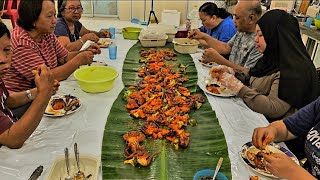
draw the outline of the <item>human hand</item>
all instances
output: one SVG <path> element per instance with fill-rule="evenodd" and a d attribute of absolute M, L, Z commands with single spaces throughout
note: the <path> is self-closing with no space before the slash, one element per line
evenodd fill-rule
<path fill-rule="evenodd" d="M 276 136 L 276 129 L 272 126 L 267 126 L 269 127 L 265 127 L 255 128 L 253 134 L 252 139 L 253 145 L 259 149 L 264 150 L 267 145 L 274 141 L 274 140 Z"/>
<path fill-rule="evenodd" d="M 202 32 L 198 29 L 192 29 L 194 30 L 190 30 L 188 33 L 188 38 L 193 39 L 198 39 L 196 40 L 200 39 L 203 39 L 205 37 L 205 33 Z"/>
<path fill-rule="evenodd" d="M 220 76 L 219 74 L 218 81 L 222 82 L 221 83 L 221 84 L 232 91 L 237 95 L 242 87 L 244 86 L 242 82 L 239 80 L 233 75 L 226 72 L 223 72 Z"/>
<path fill-rule="evenodd" d="M 92 44 L 85 50 L 90 51 L 94 54 L 94 55 L 102 53 L 101 52 L 100 46 L 96 43 L 94 43 Z"/>
<path fill-rule="evenodd" d="M 45 96 L 49 97 L 52 95 L 53 91 L 54 81 L 53 76 L 51 73 L 51 72 L 48 67 L 43 64 L 38 67 L 35 72 L 37 72 L 34 74 L 35 78 L 35 82 L 37 89 L 37 96 L 41 96 L 42 93 Z"/>
<path fill-rule="evenodd" d="M 203 61 L 201 62 L 205 63 L 214 62 L 218 64 L 223 64 L 221 65 L 227 64 L 228 59 L 227 61 L 223 56 L 220 55 L 218 51 L 213 48 L 209 48 L 205 49 L 203 54 L 202 57 Z"/>
<path fill-rule="evenodd" d="M 77 62 L 79 63 L 79 66 L 84 65 L 86 65 L 91 64 L 94 56 L 95 55 L 91 52 L 93 51 L 84 50 L 86 51 L 81 51 L 80 53 L 76 55 L 77 60 L 78 58 Z"/>
<path fill-rule="evenodd" d="M 269 155 L 264 153 L 262 153 L 264 158 L 264 160 L 263 162 L 267 170 L 271 172 L 274 175 L 281 178 L 289 179 L 294 176 L 293 173 L 295 172 L 299 172 L 299 168 L 302 168 L 289 157 L 285 154 L 279 153 L 274 153 Z"/>
<path fill-rule="evenodd" d="M 220 75 L 221 74 L 224 72 L 234 75 L 235 75 L 235 70 L 234 72 L 233 68 L 225 66 L 226 65 L 218 65 L 220 66 L 216 66 L 212 67 L 213 68 L 209 71 L 209 75 L 213 78 L 217 78 L 217 80 Z"/>
<path fill-rule="evenodd" d="M 99 31 L 98 35 L 100 39 L 101 38 L 111 38 L 112 34 L 107 30 L 103 30 Z"/>
<path fill-rule="evenodd" d="M 85 43 L 87 40 L 90 40 L 96 43 L 99 41 L 99 37 L 94 33 L 88 33 L 84 35 L 81 37 L 82 41 L 83 39 Z"/>

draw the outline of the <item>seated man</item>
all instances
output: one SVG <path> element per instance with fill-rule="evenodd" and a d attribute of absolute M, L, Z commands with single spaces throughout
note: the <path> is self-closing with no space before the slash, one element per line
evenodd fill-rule
<path fill-rule="evenodd" d="M 88 40 L 95 41 L 93 42 L 98 42 L 100 38 L 108 38 L 112 36 L 109 31 L 105 30 L 98 32 L 86 29 L 79 21 L 81 17 L 83 10 L 80 0 L 58 0 L 58 17 L 56 26 L 54 32 L 61 44 L 65 47 L 70 51 L 76 51 L 80 50 L 83 44 Z"/>
<path fill-rule="evenodd" d="M 249 68 L 254 66 L 256 63 L 262 56 L 255 47 L 255 29 L 256 23 L 261 15 L 262 12 L 260 2 L 258 1 L 239 1 L 234 9 L 234 22 L 237 29 L 237 32 L 228 43 L 221 42 L 207 34 L 203 33 L 198 30 L 194 30 L 190 33 L 190 37 L 200 40 L 204 40 L 210 48 L 205 50 L 203 55 L 203 59 L 204 63 L 209 62 L 215 62 L 219 64 L 226 65 L 235 69 L 244 70 L 243 67 Z M 225 59 L 222 55 L 228 55 L 230 53 L 229 60 Z"/>
<path fill-rule="evenodd" d="M 0 146 L 4 145 L 10 148 L 20 148 L 33 132 L 37 127 L 41 120 L 46 107 L 53 92 L 53 77 L 49 69 L 44 65 L 42 65 L 37 68 L 37 72 L 35 74 L 35 83 L 37 87 L 37 94 L 31 105 L 23 116 L 18 120 L 15 115 L 11 112 L 10 108 L 17 107 L 27 103 L 30 101 L 27 95 L 24 91 L 22 92 L 9 93 L 5 86 L 3 81 L 0 79 L 0 104 L 1 102 L 0 111 Z M 11 52 L 10 35 L 9 31 L 6 26 L 2 23 L 0 23 L 0 78 L 1 78 L 8 72 L 11 62 Z"/>

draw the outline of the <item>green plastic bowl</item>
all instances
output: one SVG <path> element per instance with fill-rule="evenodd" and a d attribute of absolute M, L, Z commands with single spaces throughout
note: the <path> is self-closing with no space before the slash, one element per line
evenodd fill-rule
<path fill-rule="evenodd" d="M 99 93 L 108 91 L 112 88 L 114 84 L 114 80 L 118 77 L 118 73 L 117 70 L 111 67 L 107 66 L 85 66 L 87 67 L 82 67 L 74 72 L 74 76 L 76 80 L 77 79 L 81 89 L 86 92 L 91 93 Z"/>
<path fill-rule="evenodd" d="M 142 30 L 142 28 L 130 27 L 126 27 L 122 29 L 123 38 L 125 39 L 138 40 L 139 35 L 141 30 Z"/>
<path fill-rule="evenodd" d="M 320 30 L 320 20 L 316 19 L 314 19 L 314 23 L 318 30 L 319 28 Z"/>

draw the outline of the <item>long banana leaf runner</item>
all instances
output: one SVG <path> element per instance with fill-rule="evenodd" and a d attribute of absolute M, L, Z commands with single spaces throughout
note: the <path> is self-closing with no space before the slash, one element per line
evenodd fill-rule
<path fill-rule="evenodd" d="M 231 167 L 226 143 L 224 135 L 215 114 L 207 100 L 199 110 L 193 110 L 189 113 L 190 117 L 197 120 L 197 126 L 188 126 L 186 131 L 190 133 L 190 141 L 189 146 L 185 149 L 180 148 L 176 151 L 173 146 L 165 140 L 161 140 L 147 139 L 144 145 L 147 150 L 155 155 L 152 163 L 146 167 L 142 167 L 138 166 L 134 167 L 129 164 L 124 164 L 124 151 L 125 143 L 122 137 L 125 133 L 131 130 L 138 130 L 142 124 L 142 120 L 132 118 L 129 114 L 125 107 L 126 102 L 123 98 L 125 88 L 119 95 L 112 107 L 106 123 L 102 145 L 102 165 L 103 179 L 143 179 L 180 180 L 193 179 L 194 174 L 199 170 L 204 169 L 214 169 L 220 157 L 225 157 L 220 171 L 231 180 Z M 128 51 L 124 64 L 122 77 L 125 87 L 135 84 L 138 79 L 137 73 L 139 68 L 145 65 L 138 62 L 140 57 L 139 52 L 142 49 L 148 49 L 141 46 L 140 41 Z M 186 76 L 190 80 L 183 84 L 193 93 L 203 93 L 197 85 L 197 72 L 193 61 L 190 55 L 184 55 L 177 53 L 177 61 L 166 61 L 166 63 L 173 63 L 177 66 L 181 63 L 185 65 L 189 65 L 186 70 Z M 165 46 L 173 51 L 173 45 L 170 43 Z"/>

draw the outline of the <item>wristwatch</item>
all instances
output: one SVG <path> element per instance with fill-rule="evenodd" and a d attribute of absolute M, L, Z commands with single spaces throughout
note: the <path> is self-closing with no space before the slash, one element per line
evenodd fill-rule
<path fill-rule="evenodd" d="M 33 99 L 33 97 L 30 90 L 26 90 L 26 95 L 31 102 Z"/>

